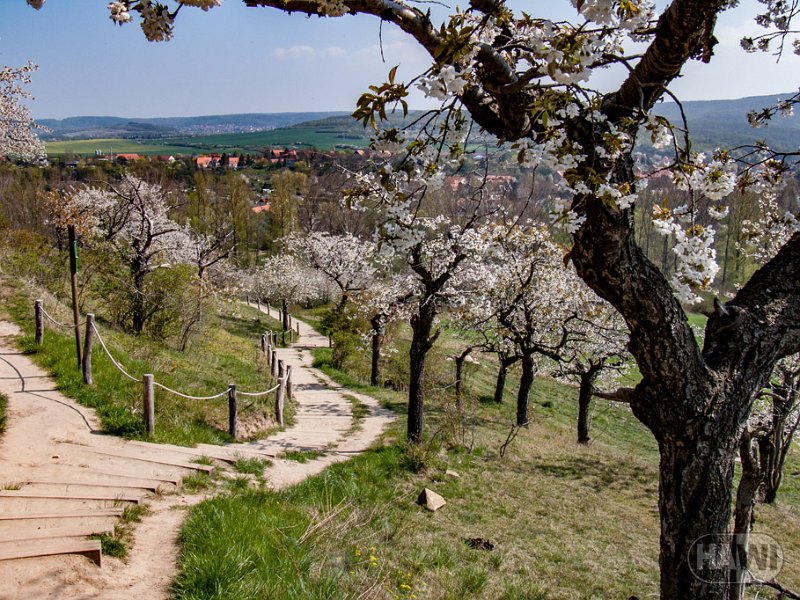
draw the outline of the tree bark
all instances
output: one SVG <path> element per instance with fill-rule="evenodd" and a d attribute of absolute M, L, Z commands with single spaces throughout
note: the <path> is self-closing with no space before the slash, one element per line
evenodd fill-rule
<path fill-rule="evenodd" d="M 749 540 L 754 514 L 754 509 L 762 479 L 763 474 L 760 469 L 758 461 L 754 455 L 757 450 L 754 446 L 752 433 L 746 429 L 742 435 L 739 452 L 742 466 L 742 474 L 737 491 L 735 503 L 733 537 L 731 541 L 731 551 L 732 563 L 736 568 L 732 578 L 733 580 L 730 591 L 730 600 L 743 600 L 746 588 L 745 578 L 749 559 Z"/>
<path fill-rule="evenodd" d="M 590 411 L 589 411 L 592 398 L 593 384 L 593 378 L 590 373 L 581 373 L 580 377 L 578 407 L 577 440 L 579 444 L 586 445 L 590 441 L 589 432 L 591 422 Z"/>
<path fill-rule="evenodd" d="M 508 368 L 520 359 L 518 356 L 504 357 L 506 356 L 499 355 L 500 366 L 498 370 L 494 394 L 494 400 L 497 404 L 502 403 L 507 376 Z"/>
<path fill-rule="evenodd" d="M 724 433 L 721 439 L 703 434 L 693 439 L 688 436 L 675 436 L 660 441 L 660 493 L 659 502 L 661 521 L 660 567 L 662 600 L 700 599 L 709 600 L 727 600 L 729 587 L 730 551 L 728 528 L 730 517 L 730 491 L 733 474 L 733 460 L 736 436 Z"/>
<path fill-rule="evenodd" d="M 377 386 L 381 385 L 381 353 L 383 341 L 385 334 L 385 326 L 383 314 L 379 314 L 372 317 L 371 321 L 372 329 L 372 346 L 371 367 L 370 382 L 372 386 Z"/>
<path fill-rule="evenodd" d="M 282 327 L 284 332 L 290 329 L 289 321 L 288 304 L 286 299 L 282 299 Z"/>
<path fill-rule="evenodd" d="M 529 398 L 535 375 L 535 365 L 532 353 L 526 353 L 521 356 L 522 370 L 517 398 L 516 424 L 519 426 L 526 426 L 529 422 Z"/>
<path fill-rule="evenodd" d="M 427 355 L 437 336 L 431 336 L 436 311 L 434 302 L 425 302 L 424 300 L 420 303 L 419 312 L 411 317 L 411 324 L 413 333 L 410 351 L 410 374 L 409 389 L 407 439 L 413 443 L 418 443 L 422 440 L 423 422 L 424 398 L 425 363 Z"/>
<path fill-rule="evenodd" d="M 139 268 L 139 260 L 133 262 L 133 281 L 134 287 L 132 301 L 132 327 L 134 332 L 138 333 L 142 333 L 146 317 L 146 312 L 144 291 L 145 283 L 145 272 Z"/>

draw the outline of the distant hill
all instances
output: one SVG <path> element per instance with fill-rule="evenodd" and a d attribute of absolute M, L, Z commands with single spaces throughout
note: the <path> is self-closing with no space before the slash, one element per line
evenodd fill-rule
<path fill-rule="evenodd" d="M 147 119 L 130 119 L 114 117 L 76 117 L 60 120 L 41 120 L 54 131 L 48 139 L 57 140 L 47 146 L 51 154 L 75 153 L 94 153 L 92 149 L 138 152 L 148 154 L 175 153 L 199 154 L 205 152 L 260 152 L 265 147 L 312 147 L 322 150 L 363 147 L 368 145 L 372 131 L 344 112 L 291 113 L 220 115 Z M 759 110 L 793 94 L 752 97 L 734 100 L 690 101 L 683 104 L 696 150 L 710 151 L 716 148 L 729 148 L 764 140 L 776 148 L 792 151 L 800 148 L 800 114 L 787 118 L 776 116 L 768 127 L 756 129 L 749 126 L 746 116 L 750 110 Z M 654 111 L 677 125 L 681 124 L 680 112 L 676 103 L 660 103 Z M 414 121 L 422 113 L 415 111 L 405 118 L 399 115 L 390 115 L 391 126 L 401 127 Z M 645 140 L 640 146 L 644 152 L 654 152 Z M 487 137 L 490 145 L 494 139 Z"/>
<path fill-rule="evenodd" d="M 51 129 L 51 133 L 41 136 L 46 140 L 76 140 L 100 138 L 144 138 L 149 139 L 161 137 L 256 132 L 291 126 L 295 124 L 349 113 L 338 111 L 281 113 L 258 113 L 188 117 L 148 118 L 127 118 L 103 116 L 79 116 L 59 120 L 51 119 L 40 119 L 39 123 Z"/>
<path fill-rule="evenodd" d="M 684 108 L 694 144 L 697 149 L 710 150 L 717 148 L 728 148 L 764 140 L 773 147 L 788 150 L 800 148 L 800 113 L 790 117 L 775 116 L 766 128 L 752 128 L 747 121 L 747 113 L 753 110 L 759 110 L 776 104 L 778 100 L 794 96 L 794 91 L 790 93 L 766 96 L 757 96 L 731 100 L 691 101 L 682 103 Z M 655 112 L 669 119 L 673 124 L 681 125 L 680 111 L 677 104 L 671 102 L 657 105 Z"/>

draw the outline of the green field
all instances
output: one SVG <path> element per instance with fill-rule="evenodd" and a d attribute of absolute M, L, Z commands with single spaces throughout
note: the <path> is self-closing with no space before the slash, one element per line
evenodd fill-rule
<path fill-rule="evenodd" d="M 55 156 L 63 155 L 67 153 L 81 155 L 95 155 L 95 151 L 100 150 L 105 154 L 118 153 L 134 153 L 146 155 L 177 154 L 191 154 L 199 152 L 196 148 L 172 144 L 170 140 L 148 140 L 144 142 L 139 142 L 135 140 L 108 138 L 106 139 L 94 139 L 67 141 L 47 142 L 46 147 L 48 155 Z"/>
<path fill-rule="evenodd" d="M 208 152 L 245 153 L 261 153 L 265 147 L 290 147 L 325 151 L 335 149 L 362 148 L 369 144 L 369 130 L 362 130 L 363 134 L 353 130 L 335 130 L 328 127 L 315 125 L 311 127 L 297 127 L 250 133 L 226 134 L 155 139 L 140 142 L 129 139 L 94 139 L 50 142 L 46 143 L 47 153 L 52 156 L 58 156 L 70 153 L 84 156 L 88 155 L 93 156 L 96 150 L 101 150 L 104 154 L 117 153 L 136 153 L 144 155 L 179 154 L 200 154 Z"/>

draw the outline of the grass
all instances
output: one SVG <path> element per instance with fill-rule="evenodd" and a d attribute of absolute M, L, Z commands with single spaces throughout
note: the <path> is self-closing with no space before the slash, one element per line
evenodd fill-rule
<path fill-rule="evenodd" d="M 495 371 L 486 363 L 468 372 L 465 414 L 455 413 L 448 390 L 441 385 L 448 373 L 440 364 L 432 365 L 426 419 L 426 441 L 419 449 L 402 443 L 404 420 L 400 417 L 385 435 L 386 444 L 283 491 L 242 490 L 202 503 L 193 509 L 181 533 L 182 551 L 175 593 L 181 599 L 220 598 L 458 598 L 557 599 L 650 597 L 658 595 L 658 450 L 651 435 L 626 408 L 604 402 L 595 403 L 591 445 L 584 447 L 575 444 L 576 389 L 544 378 L 537 379 L 532 393 L 533 424 L 520 432 L 502 459 L 498 450 L 507 437 L 514 413 L 512 384 L 502 405 L 479 398 L 491 397 Z M 795 449 L 776 506 L 758 506 L 756 529 L 780 541 L 787 563 L 779 579 L 792 589 L 800 586 L 800 457 Z M 363 365 L 351 364 L 346 373 L 331 367 L 329 349 L 315 351 L 315 364 L 339 383 L 373 395 L 402 415 L 405 392 L 365 385 Z M 431 514 L 414 503 L 423 486 L 443 495 L 448 505 Z M 495 545 L 492 551 L 473 549 L 464 540 L 481 537 Z M 443 334 L 441 355 L 458 342 Z M 458 478 L 443 475 L 447 468 L 460 472 Z M 464 424 L 467 434 L 457 433 Z"/>
<path fill-rule="evenodd" d="M 149 511 L 148 506 L 141 504 L 129 505 L 125 507 L 112 533 L 103 532 L 91 535 L 90 538 L 100 540 L 102 553 L 107 556 L 112 556 L 125 561 L 129 550 L 133 543 L 133 538 L 134 524 L 139 523 L 142 519 Z"/>
<path fill-rule="evenodd" d="M 206 329 L 184 354 L 168 344 L 139 336 L 125 334 L 108 323 L 98 320 L 98 327 L 116 359 L 136 378 L 145 373 L 154 373 L 157 382 L 191 395 L 203 396 L 215 394 L 226 388 L 229 382 L 236 382 L 239 390 L 258 391 L 273 386 L 269 370 L 259 348 L 261 333 L 277 323 L 245 306 L 221 303 Z M 47 325 L 43 345 L 39 348 L 33 341 L 32 302 L 25 293 L 7 293 L 5 311 L 26 333 L 19 341 L 19 347 L 53 376 L 60 392 L 97 411 L 104 431 L 130 438 L 144 439 L 146 435 L 141 417 L 141 385 L 122 376 L 107 358 L 99 344 L 95 343 L 93 354 L 94 386 L 85 386 L 76 364 L 74 338 Z M 191 446 L 200 443 L 219 444 L 232 441 L 228 433 L 228 397 L 201 401 L 187 400 L 157 389 L 155 402 L 156 430 L 152 441 Z M 267 396 L 240 413 L 240 431 L 246 430 L 251 438 L 263 437 L 272 427 L 260 415 L 272 415 L 271 399 Z M 50 303 L 45 308 L 63 321 L 69 319 L 64 309 Z M 289 403 L 287 415 L 291 423 L 295 408 Z M 247 419 L 253 419 L 256 427 L 248 427 Z"/>
<path fill-rule="evenodd" d="M 283 452 L 280 456 L 280 458 L 293 461 L 300 463 L 306 463 L 324 455 L 324 452 L 317 450 L 292 450 Z"/>
<path fill-rule="evenodd" d="M 273 463 L 271 461 L 254 457 L 247 458 L 243 457 L 238 459 L 233 466 L 237 473 L 253 475 L 259 477 L 263 476 L 265 469 Z"/>

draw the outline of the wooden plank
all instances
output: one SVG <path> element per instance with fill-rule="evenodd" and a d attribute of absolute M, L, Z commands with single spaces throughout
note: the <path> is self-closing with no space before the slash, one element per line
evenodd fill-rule
<path fill-rule="evenodd" d="M 86 556 L 92 560 L 101 567 L 102 556 L 100 540 L 73 538 L 57 538 L 55 539 L 31 540 L 22 544 L 18 542 L 0 542 L 0 560 L 10 560 L 24 558 L 70 554 L 77 554 Z"/>
<path fill-rule="evenodd" d="M 70 486 L 100 488 L 108 488 L 132 490 L 141 490 L 154 493 L 158 492 L 159 483 L 153 482 L 140 484 L 120 483 L 98 483 L 87 481 L 72 481 L 49 479 L 41 478 L 43 479 L 32 479 L 21 482 L 24 486 Z"/>
<path fill-rule="evenodd" d="M 90 524 L 72 525 L 61 527 L 44 528 L 21 530 L 0 534 L 0 543 L 7 542 L 17 542 L 29 540 L 71 537 L 84 537 L 96 534 L 112 534 L 115 526 L 112 524 L 102 526 Z"/>
<path fill-rule="evenodd" d="M 40 499 L 67 500 L 87 500 L 127 502 L 137 504 L 140 502 L 141 498 L 137 496 L 126 496 L 108 493 L 74 493 L 44 492 L 28 491 L 22 490 L 0 490 L 0 498 L 4 497 L 13 498 Z"/>
<path fill-rule="evenodd" d="M 33 513 L 14 513 L 0 512 L 0 521 L 22 520 L 41 519 L 62 519 L 92 517 L 117 517 L 122 515 L 124 509 L 120 508 L 105 508 L 92 511 L 80 510 L 82 511 L 67 511 L 55 513 L 51 512 Z"/>
<path fill-rule="evenodd" d="M 143 456 L 134 452 L 129 452 L 121 448 L 112 450 L 104 450 L 66 443 L 64 444 L 81 448 L 90 453 L 122 459 L 139 461 L 148 463 L 199 471 L 209 473 L 213 471 L 213 467 L 194 463 L 187 463 L 176 461 L 165 460 L 154 457 Z"/>

